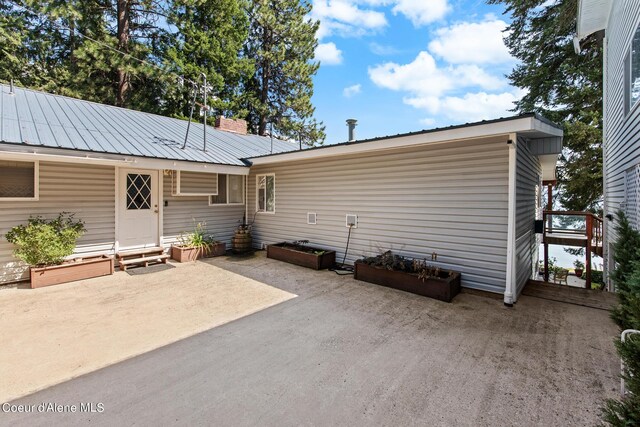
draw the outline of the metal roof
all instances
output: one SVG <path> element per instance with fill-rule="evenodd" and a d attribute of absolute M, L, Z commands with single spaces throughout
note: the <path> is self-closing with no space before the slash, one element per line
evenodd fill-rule
<path fill-rule="evenodd" d="M 256 135 L 242 135 L 219 130 L 211 126 L 207 126 L 207 152 L 203 151 L 203 125 L 192 121 L 186 148 L 182 150 L 187 128 L 187 121 L 72 98 L 28 89 L 14 87 L 13 95 L 9 86 L 0 84 L 0 142 L 28 146 L 36 146 L 164 159 L 246 166 L 241 159 L 268 154 L 298 150 L 298 145 L 292 142 Z"/>
<path fill-rule="evenodd" d="M 380 141 L 389 140 L 400 138 L 437 133 L 447 131 L 481 126 L 513 121 L 525 118 L 533 118 L 547 125 L 552 128 L 562 131 L 562 126 L 537 113 L 530 112 L 513 116 L 481 121 L 428 129 L 405 133 L 383 136 L 360 140 L 348 141 L 311 147 L 296 151 L 299 153 L 305 153 L 315 151 L 322 151 L 344 146 L 359 146 Z M 272 156 L 277 157 L 278 154 L 284 154 L 284 152 L 278 153 L 274 152 L 252 157 L 246 159 L 249 161 L 255 159 L 271 157 Z"/>

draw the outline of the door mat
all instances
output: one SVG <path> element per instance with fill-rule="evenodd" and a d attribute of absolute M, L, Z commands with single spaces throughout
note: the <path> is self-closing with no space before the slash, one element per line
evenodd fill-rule
<path fill-rule="evenodd" d="M 176 268 L 174 265 L 169 264 L 165 264 L 159 263 L 161 264 L 156 264 L 146 267 L 141 266 L 139 267 L 131 267 L 127 268 L 126 273 L 133 276 L 136 275 L 141 275 L 159 272 Z"/>

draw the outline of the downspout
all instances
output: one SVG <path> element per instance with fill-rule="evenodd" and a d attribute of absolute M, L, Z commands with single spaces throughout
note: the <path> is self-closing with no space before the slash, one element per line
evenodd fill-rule
<path fill-rule="evenodd" d="M 515 242 L 516 232 L 516 172 L 517 160 L 516 155 L 517 151 L 517 134 L 511 133 L 507 142 L 509 163 L 508 168 L 508 205 L 507 228 L 507 255 L 506 278 L 506 283 L 504 295 L 504 304 L 509 307 L 512 307 L 516 299 L 516 246 Z"/>

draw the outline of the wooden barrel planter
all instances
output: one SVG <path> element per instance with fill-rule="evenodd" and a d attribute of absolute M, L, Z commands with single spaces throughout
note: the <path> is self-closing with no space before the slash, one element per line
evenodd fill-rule
<path fill-rule="evenodd" d="M 245 253 L 249 252 L 253 250 L 252 243 L 252 238 L 250 230 L 240 229 L 235 231 L 235 233 L 232 239 L 232 251 L 235 253 Z"/>

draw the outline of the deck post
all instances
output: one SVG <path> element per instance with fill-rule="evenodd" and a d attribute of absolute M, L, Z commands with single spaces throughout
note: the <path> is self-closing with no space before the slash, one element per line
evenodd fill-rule
<path fill-rule="evenodd" d="M 586 247 L 586 257 L 585 264 L 586 274 L 586 278 L 585 289 L 591 289 L 591 250 L 593 234 L 593 219 L 591 215 L 587 213 L 586 218 L 586 232 L 587 236 Z"/>
<path fill-rule="evenodd" d="M 549 281 L 549 244 L 545 242 L 544 245 L 544 281 L 547 282 Z"/>

